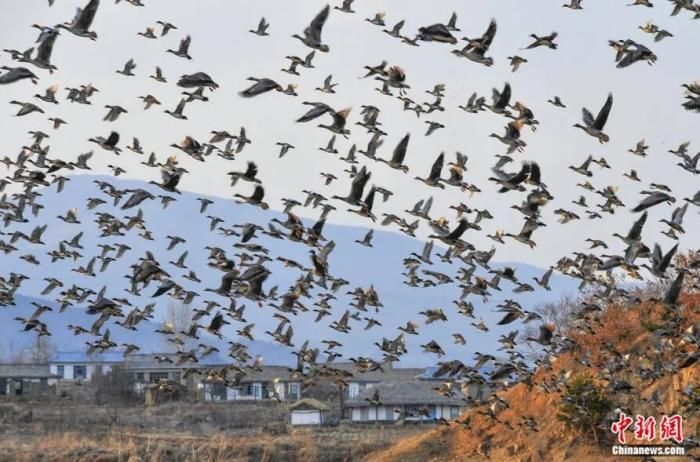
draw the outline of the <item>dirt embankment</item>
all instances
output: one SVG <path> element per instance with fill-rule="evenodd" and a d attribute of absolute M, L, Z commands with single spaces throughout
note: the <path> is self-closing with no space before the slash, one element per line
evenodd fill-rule
<path fill-rule="evenodd" d="M 668 373 L 655 380 L 641 380 L 638 371 L 653 367 L 651 359 L 658 359 L 667 366 L 695 349 L 692 345 L 683 341 L 681 332 L 665 338 L 651 333 L 663 324 L 666 311 L 662 306 L 647 303 L 639 306 L 615 307 L 605 311 L 593 326 L 592 333 L 571 335 L 579 348 L 560 356 L 549 370 L 537 370 L 530 385 L 519 384 L 499 394 L 510 406 L 498 412 L 495 419 L 484 414 L 486 406 L 471 409 L 456 422 L 398 442 L 387 449 L 368 456 L 365 460 L 374 462 L 451 461 L 516 461 L 577 462 L 627 460 L 631 458 L 613 457 L 610 449 L 615 437 L 607 430 L 598 445 L 590 438 L 585 438 L 566 427 L 557 417 L 562 394 L 548 385 L 556 378 L 570 371 L 571 377 L 588 376 L 604 387 L 609 375 L 606 369 L 612 347 L 625 358 L 627 366 L 613 375 L 628 382 L 635 388 L 631 393 L 607 392 L 615 407 L 659 419 L 664 415 L 682 414 L 684 418 L 684 435 L 698 441 L 700 437 L 698 404 L 688 407 L 688 398 L 681 391 L 700 384 L 700 364 Z M 700 294 L 684 297 L 683 330 L 700 322 Z M 523 416 L 533 417 L 536 423 L 535 429 L 523 424 Z M 661 403 L 657 406 L 648 401 L 655 392 Z M 590 367 L 580 364 L 584 354 L 589 355 Z M 484 442 L 491 439 L 488 457 L 484 454 Z M 664 461 L 686 461 L 690 458 L 663 458 Z M 656 346 L 662 341 L 667 346 L 660 351 Z M 627 434 L 628 441 L 635 441 L 630 429 Z M 696 448 L 691 454 L 700 456 Z M 469 420 L 469 429 L 464 423 Z"/>

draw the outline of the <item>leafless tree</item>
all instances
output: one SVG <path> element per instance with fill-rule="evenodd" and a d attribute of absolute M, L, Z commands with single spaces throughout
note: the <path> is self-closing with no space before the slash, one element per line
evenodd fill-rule
<path fill-rule="evenodd" d="M 185 342 L 184 348 L 191 348 L 194 343 L 192 338 L 182 335 L 181 332 L 187 332 L 192 324 L 192 311 L 191 306 L 182 303 L 178 301 L 172 301 L 167 304 L 166 310 L 161 319 L 161 323 L 163 327 L 167 327 L 173 330 L 179 338 Z M 176 345 L 168 341 L 168 339 L 173 336 L 168 336 L 164 340 L 169 347 L 176 349 Z"/>

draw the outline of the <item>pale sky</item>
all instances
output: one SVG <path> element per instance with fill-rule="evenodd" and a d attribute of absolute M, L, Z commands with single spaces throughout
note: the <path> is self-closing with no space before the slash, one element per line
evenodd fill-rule
<path fill-rule="evenodd" d="M 310 50 L 289 36 L 302 31 L 326 1 L 145 0 L 146 8 L 103 0 L 92 28 L 100 35 L 95 42 L 63 32 L 56 42 L 52 60 L 59 70 L 53 74 L 33 69 L 42 79 L 37 87 L 27 81 L 0 87 L 0 100 L 33 101 L 47 112 L 14 118 L 17 107 L 7 104 L 0 109 L 3 155 L 14 157 L 29 140 L 26 131 L 39 128 L 50 134 L 50 156 L 72 161 L 79 153 L 94 149 L 93 173 L 107 173 L 106 165 L 117 163 L 127 170 L 126 178 L 157 180 L 159 172 L 139 165 L 145 159 L 125 149 L 118 159 L 86 140 L 119 131 L 122 149 L 137 135 L 147 153 L 155 150 L 160 160 L 177 152 L 167 146 L 189 135 L 206 143 L 210 131 L 225 129 L 234 134 L 244 125 L 253 142 L 232 162 L 213 156 L 202 164 L 180 154 L 180 163 L 191 172 L 180 182 L 183 190 L 224 197 L 251 193 L 247 184 L 230 189 L 225 171 L 244 169 L 247 160 L 257 162 L 270 205 L 280 210 L 280 197 L 302 198 L 301 189 L 312 189 L 327 196 L 347 194 L 350 182 L 341 171 L 349 166 L 316 148 L 325 145 L 331 134 L 312 123 L 299 125 L 293 121 L 306 111 L 302 101 L 323 101 L 338 109 L 352 105 L 350 140 L 338 139 L 336 146 L 344 156 L 353 141 L 363 150 L 370 136 L 358 125 L 360 105 L 380 106 L 385 140 L 377 155 L 386 159 L 405 132 L 413 133 L 405 162 L 412 170 L 406 175 L 358 156 L 373 171 L 372 182 L 396 193 L 388 203 L 375 202 L 375 214 L 400 213 L 421 198 L 435 197 L 432 215 L 455 219 L 448 206 L 462 201 L 474 208 L 488 208 L 497 219 L 484 224 L 484 232 L 465 235 L 477 248 L 488 249 L 493 243 L 484 236 L 500 227 L 517 235 L 523 220 L 519 213 L 508 208 L 525 197 L 516 193 L 497 195 L 495 185 L 487 181 L 495 154 L 505 153 L 504 145 L 487 135 L 502 132 L 507 120 L 489 112 L 469 114 L 456 109 L 475 91 L 490 98 L 491 88 L 511 82 L 514 100 L 527 104 L 540 122 L 539 131 L 522 130 L 528 146 L 506 170 L 517 170 L 524 159 L 538 162 L 554 200 L 542 213 L 549 226 L 535 232 L 536 251 L 517 243 L 499 247 L 496 259 L 550 265 L 562 256 L 584 248 L 585 237 L 605 239 L 611 246 L 610 253 L 622 252 L 621 243 L 610 239 L 612 232 L 626 233 L 634 218 L 627 208 L 601 220 L 556 224 L 553 210 L 562 207 L 585 217 L 583 210 L 570 202 L 583 193 L 594 206 L 600 197 L 573 186 L 586 179 L 565 167 L 583 162 L 589 154 L 605 157 L 613 168 L 605 171 L 593 165 L 595 187 L 620 186 L 620 197 L 629 208 L 640 200 L 639 192 L 651 182 L 668 184 L 680 200 L 700 189 L 698 178 L 675 166 L 678 159 L 666 151 L 689 139 L 691 156 L 700 148 L 699 115 L 682 110 L 682 83 L 700 78 L 690 61 L 700 53 L 700 29 L 686 12 L 671 18 L 669 2 L 658 2 L 657 8 L 627 7 L 628 0 L 585 0 L 581 12 L 560 7 L 564 0 L 436 1 L 396 0 L 390 1 L 356 0 L 353 15 L 332 10 L 322 36 L 331 53 L 316 53 L 315 69 L 300 69 L 300 78 L 279 71 L 288 66 L 287 55 L 305 56 Z M 384 10 L 387 28 L 405 18 L 404 34 L 413 35 L 418 27 L 446 21 L 454 10 L 459 14 L 457 36 L 480 36 L 493 16 L 500 28 L 488 54 L 497 61 L 491 69 L 451 54 L 452 45 L 431 43 L 411 48 L 363 20 Z M 38 36 L 31 24 L 51 25 L 72 19 L 74 9 L 87 1 L 57 0 L 51 9 L 45 0 L 22 1 L 0 0 L 3 16 L 0 40 L 4 48 L 27 49 Z M 359 79 L 365 65 L 375 65 L 384 59 L 405 69 L 410 97 L 419 102 L 432 102 L 434 98 L 424 92 L 438 83 L 446 83 L 445 112 L 420 116 L 402 110 L 402 102 L 375 92 L 379 82 Z M 453 188 L 430 190 L 412 179 L 426 174 L 439 152 L 445 151 L 447 163 L 457 150 L 469 156 L 467 182 L 476 184 L 483 192 L 472 197 Z M 182 89 L 174 85 L 181 74 L 206 71 L 221 85 L 207 103 L 195 102 L 186 106 L 187 121 L 175 120 L 161 111 L 176 107 Z M 610 91 L 616 98 L 606 130 L 612 140 L 604 146 L 574 127 L 584 106 L 597 113 Z M 629 38 L 649 46 L 660 57 L 654 67 L 641 62 L 623 70 L 615 68 L 614 53 L 606 41 Z M 249 76 L 273 78 L 282 84 L 298 83 L 298 98 L 272 93 L 248 100 L 238 97 Z M 663 205 L 653 209 L 645 234 L 648 245 L 659 240 L 665 250 L 674 244 L 659 233 L 658 219 L 669 218 L 673 208 Z M 67 103 L 65 88 L 90 82 L 100 89 L 89 106 Z M 520 50 L 530 43 L 529 34 L 544 35 L 557 30 L 559 49 Z M 169 21 L 180 28 L 154 41 L 136 35 L 159 20 Z M 659 43 L 636 28 L 650 19 L 675 35 Z M 191 62 L 165 53 L 189 33 L 192 37 Z M 31 97 L 55 82 L 60 86 L 58 107 Z M 106 104 L 118 104 L 130 111 L 114 123 L 102 122 Z M 354 215 L 343 212 L 331 215 L 331 221 L 344 224 L 371 225 Z M 314 91 L 329 73 L 338 85 L 335 96 Z M 648 158 L 640 158 L 626 152 L 644 137 L 650 146 Z M 268 38 L 249 34 L 263 15 L 271 24 Z M 144 112 L 138 96 L 151 93 L 164 104 Z M 511 73 L 507 58 L 515 53 L 530 60 L 516 73 Z M 130 57 L 136 61 L 135 77 L 125 77 L 116 73 Z M 426 120 L 440 121 L 447 127 L 425 138 Z M 682 248 L 698 248 L 700 241 L 691 231 L 681 241 Z M 686 215 L 685 229 L 698 229 L 697 207 Z M 279 161 L 277 141 L 285 141 L 297 146 Z M 70 124 L 54 132 L 46 117 L 59 116 Z M 341 180 L 323 187 L 319 172 L 334 172 Z M 158 64 L 169 83 L 165 85 L 148 78 Z M 643 183 L 633 183 L 621 175 L 635 168 Z M 545 102 L 557 94 L 568 107 L 562 110 Z M 13 65 L 8 54 L 1 55 L 0 65 Z M 424 237 L 431 231 L 423 224 L 418 237 Z M 297 210 L 314 218 L 316 211 Z"/>

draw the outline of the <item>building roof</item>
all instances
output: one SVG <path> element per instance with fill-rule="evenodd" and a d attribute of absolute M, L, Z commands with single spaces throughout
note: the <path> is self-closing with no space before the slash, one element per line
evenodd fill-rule
<path fill-rule="evenodd" d="M 298 410 L 304 410 L 313 409 L 321 411 L 325 411 L 331 409 L 327 405 L 315 399 L 309 398 L 305 398 L 297 401 L 289 407 L 291 411 Z"/>
<path fill-rule="evenodd" d="M 33 378 L 58 378 L 59 375 L 51 374 L 48 364 L 0 364 L 0 378 L 28 379 Z"/>
<path fill-rule="evenodd" d="M 439 367 L 437 366 L 429 366 L 424 369 L 423 373 L 415 377 L 421 380 L 430 380 L 437 381 L 454 380 L 460 377 L 450 377 L 448 373 L 444 374 L 440 376 L 433 375 L 438 371 Z M 477 372 L 484 377 L 488 377 L 494 370 L 494 367 L 490 365 L 482 366 Z"/>
<path fill-rule="evenodd" d="M 187 362 L 178 366 L 177 364 L 179 357 L 176 353 L 157 353 L 149 354 L 131 354 L 123 359 L 125 369 L 133 370 L 170 370 L 191 369 L 205 367 L 220 366 L 224 366 L 228 364 L 217 355 L 212 354 L 195 362 Z M 161 358 L 165 357 L 169 359 L 173 362 L 164 361 L 160 361 L 155 358 Z"/>
<path fill-rule="evenodd" d="M 353 376 L 347 382 L 360 382 L 373 383 L 389 381 L 403 381 L 412 380 L 421 374 L 425 373 L 425 368 L 395 368 L 391 367 L 390 363 L 383 366 L 383 370 L 362 372 L 352 363 L 331 363 L 331 367 L 342 370 L 352 372 Z"/>
<path fill-rule="evenodd" d="M 69 352 L 58 352 L 53 355 L 49 361 L 50 364 L 61 363 L 91 363 L 95 364 L 114 363 L 119 363 L 123 362 L 123 357 L 122 352 L 115 351 L 111 351 L 99 353 L 88 354 L 84 351 L 73 351 Z"/>
<path fill-rule="evenodd" d="M 276 379 L 280 381 L 291 382 L 298 382 L 302 380 L 299 377 L 293 376 L 287 367 L 283 366 L 262 366 L 261 370 L 253 370 L 247 369 L 246 374 L 240 381 L 241 383 L 258 382 L 270 382 Z"/>
<path fill-rule="evenodd" d="M 365 399 L 372 399 L 376 390 L 379 389 L 379 401 L 384 405 L 458 405 L 465 406 L 464 400 L 465 396 L 458 388 L 454 389 L 455 396 L 450 398 L 438 393 L 433 388 L 437 385 L 429 381 L 412 380 L 408 381 L 381 382 L 368 387 L 347 403 L 347 407 L 367 407 L 371 405 Z"/>

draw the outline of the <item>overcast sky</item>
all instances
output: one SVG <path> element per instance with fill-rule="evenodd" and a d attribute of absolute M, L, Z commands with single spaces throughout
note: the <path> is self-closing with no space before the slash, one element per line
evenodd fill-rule
<path fill-rule="evenodd" d="M 676 166 L 677 159 L 666 151 L 689 139 L 693 155 L 700 147 L 698 132 L 700 115 L 683 111 L 681 84 L 700 77 L 692 63 L 700 51 L 700 24 L 685 13 L 670 18 L 670 3 L 659 1 L 655 8 L 627 7 L 628 0 L 585 0 L 582 12 L 561 8 L 562 0 L 436 1 L 400 0 L 356 0 L 353 15 L 333 10 L 322 34 L 331 53 L 317 53 L 314 69 L 302 69 L 300 78 L 279 71 L 288 65 L 287 55 L 305 56 L 310 50 L 290 36 L 301 32 L 326 1 L 144 0 L 145 8 L 103 0 L 92 28 L 100 35 L 95 42 L 63 32 L 56 42 L 52 60 L 59 70 L 52 75 L 39 69 L 40 85 L 24 82 L 0 87 L 0 100 L 34 101 L 47 113 L 14 118 L 17 107 L 5 103 L 0 109 L 3 155 L 14 157 L 29 140 L 28 130 L 41 129 L 50 133 L 50 156 L 72 161 L 78 154 L 97 147 L 86 139 L 116 130 L 121 134 L 123 148 L 137 135 L 147 153 L 154 151 L 161 160 L 176 152 L 167 146 L 189 135 L 206 142 L 210 131 L 225 129 L 234 134 L 244 125 L 252 142 L 233 162 L 212 156 L 203 164 L 180 154 L 181 164 L 191 172 L 180 183 L 184 190 L 230 198 L 234 192 L 250 194 L 248 184 L 230 189 L 225 171 L 244 169 L 246 161 L 256 161 L 272 208 L 280 209 L 280 197 L 301 197 L 301 189 L 313 189 L 327 196 L 348 194 L 349 181 L 342 172 L 348 165 L 317 149 L 328 141 L 330 133 L 311 124 L 298 124 L 293 121 L 305 111 L 302 101 L 323 101 L 338 109 L 352 105 L 350 140 L 339 140 L 336 146 L 344 156 L 353 141 L 362 149 L 371 137 L 356 124 L 361 104 L 380 106 L 382 127 L 388 134 L 377 156 L 387 158 L 401 137 L 412 133 L 406 161 L 412 170 L 406 175 L 360 157 L 372 169 L 372 182 L 396 193 L 388 203 L 375 202 L 375 213 L 398 213 L 432 194 L 436 199 L 431 215 L 455 219 L 447 207 L 462 201 L 475 208 L 488 208 L 497 219 L 484 225 L 485 232 L 465 236 L 478 248 L 489 248 L 492 242 L 484 237 L 498 228 L 517 234 L 523 222 L 519 213 L 508 208 L 523 198 L 516 193 L 497 195 L 495 185 L 487 181 L 495 154 L 504 154 L 504 146 L 488 134 L 502 132 L 507 120 L 489 112 L 469 114 L 457 109 L 475 91 L 490 98 L 491 88 L 511 82 L 514 100 L 530 106 L 540 122 L 539 131 L 522 130 L 528 147 L 507 170 L 517 170 L 522 160 L 536 160 L 555 199 L 543 212 L 549 227 L 536 231 L 537 250 L 516 243 L 500 247 L 496 259 L 524 261 L 545 266 L 575 250 L 583 250 L 585 237 L 609 239 L 612 232 L 626 233 L 634 218 L 627 208 L 592 222 L 572 201 L 583 193 L 591 206 L 602 201 L 574 185 L 586 179 L 565 167 L 583 162 L 589 154 L 604 156 L 614 168 L 602 171 L 594 164 L 592 183 L 599 188 L 615 184 L 625 205 L 634 206 L 640 198 L 639 192 L 651 182 L 668 184 L 680 200 L 700 189 L 699 179 Z M 363 20 L 385 11 L 387 27 L 405 18 L 404 33 L 413 35 L 418 27 L 446 21 L 454 10 L 459 14 L 457 37 L 482 35 L 491 17 L 498 19 L 499 30 L 488 54 L 496 59 L 490 69 L 451 54 L 452 45 L 428 43 L 412 48 L 382 33 L 382 29 Z M 31 24 L 52 25 L 68 20 L 85 1 L 57 0 L 50 9 L 45 0 L 18 1 L 0 0 L 3 16 L 0 40 L 3 48 L 27 49 L 38 36 Z M 412 99 L 428 103 L 434 98 L 424 92 L 438 83 L 446 84 L 445 112 L 420 116 L 402 110 L 401 101 L 375 92 L 379 82 L 359 79 L 364 67 L 384 60 L 405 69 Z M 426 175 L 435 157 L 443 150 L 450 161 L 457 150 L 469 156 L 467 182 L 476 184 L 483 192 L 471 197 L 452 188 L 442 191 L 425 188 L 412 177 Z M 207 103 L 196 102 L 186 106 L 187 121 L 175 120 L 161 111 L 175 108 L 182 90 L 174 85 L 180 75 L 205 70 L 221 85 Z M 606 130 L 612 140 L 604 146 L 574 127 L 584 105 L 596 114 L 610 91 L 616 98 Z M 630 38 L 647 45 L 660 57 L 653 67 L 641 62 L 623 70 L 615 69 L 614 54 L 607 40 Z M 106 173 L 107 164 L 118 164 L 127 170 L 125 177 L 156 180 L 159 172 L 139 165 L 145 159 L 125 149 L 120 158 L 97 148 L 92 163 L 96 173 Z M 273 92 L 247 101 L 237 95 L 251 75 L 299 85 L 297 98 Z M 100 89 L 90 107 L 65 102 L 65 88 L 90 82 Z M 653 210 L 646 236 L 663 242 L 664 250 L 673 244 L 659 233 L 658 218 L 669 218 L 672 208 L 664 205 Z M 559 49 L 520 50 L 530 43 L 529 34 L 544 35 L 558 30 Z M 180 28 L 154 41 L 136 35 L 159 20 L 169 21 Z M 636 28 L 650 19 L 675 35 L 659 43 Z M 189 33 L 192 37 L 191 62 L 164 52 Z M 42 103 L 31 96 L 54 83 L 59 85 L 59 106 Z M 578 213 L 583 220 L 558 226 L 552 211 L 561 207 Z M 102 122 L 106 104 L 118 104 L 130 111 L 114 123 Z M 335 96 L 314 91 L 329 73 L 338 85 Z M 648 158 L 640 158 L 626 152 L 644 137 L 650 146 Z M 332 215 L 330 220 L 345 224 L 371 224 L 343 211 Z M 271 23 L 269 38 L 250 34 L 262 15 Z M 164 104 L 145 112 L 137 96 L 153 94 Z M 518 72 L 511 73 L 507 58 L 515 53 L 528 59 Z M 135 77 L 125 77 L 116 73 L 130 57 L 136 61 Z M 447 127 L 425 138 L 425 120 L 437 120 Z M 278 160 L 278 140 L 297 146 L 285 158 Z M 334 172 L 341 180 L 323 187 L 319 172 Z M 698 229 L 697 207 L 686 215 L 686 229 Z M 157 64 L 165 71 L 167 85 L 149 79 Z M 69 124 L 54 132 L 46 117 L 59 116 Z M 698 248 L 698 234 L 686 234 L 681 246 Z M 643 183 L 633 183 L 621 174 L 635 168 Z M 568 107 L 562 110 L 545 102 L 557 94 Z M 0 57 L 0 65 L 12 65 L 8 54 Z M 424 226 L 419 233 L 424 237 L 430 230 Z M 614 242 L 611 253 L 622 249 Z"/>

